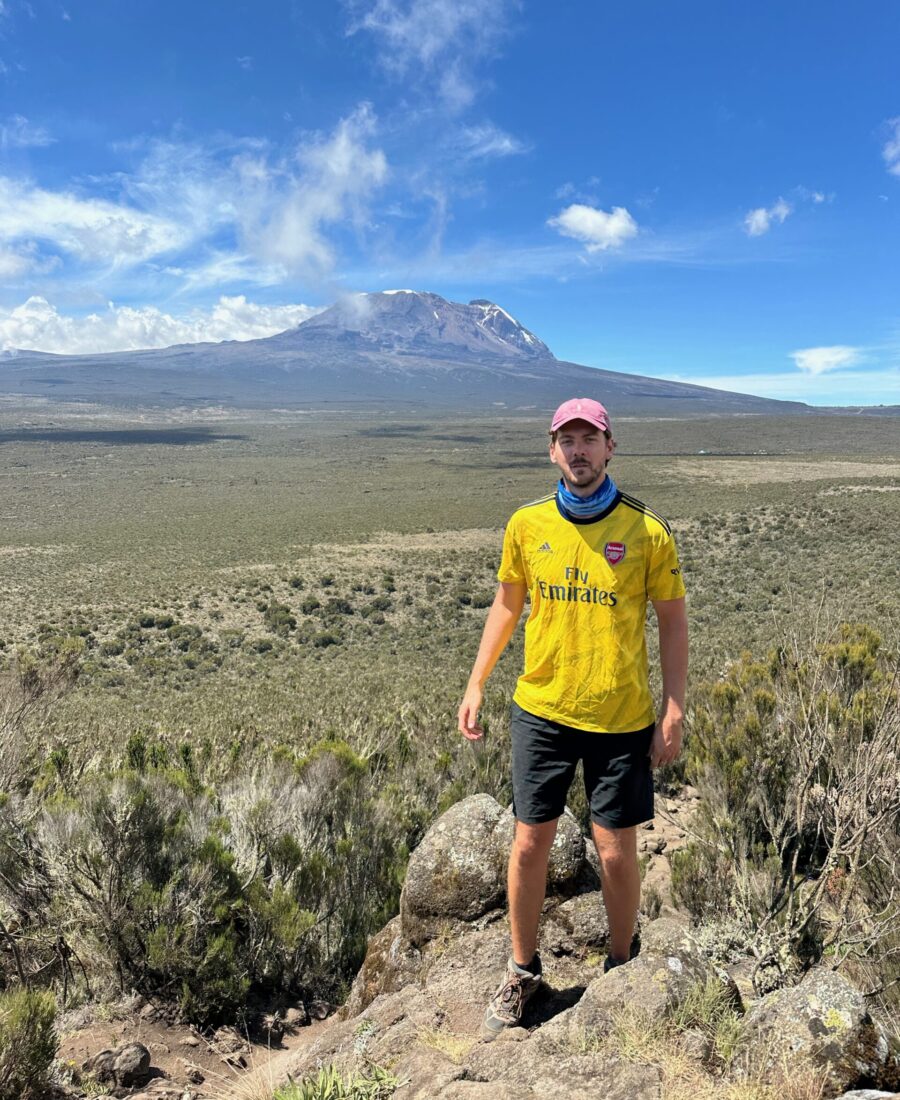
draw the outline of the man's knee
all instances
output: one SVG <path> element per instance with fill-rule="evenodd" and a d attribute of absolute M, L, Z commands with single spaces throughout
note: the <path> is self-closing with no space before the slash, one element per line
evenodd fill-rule
<path fill-rule="evenodd" d="M 608 876 L 629 871 L 637 864 L 637 828 L 612 829 L 593 823 L 593 837 L 602 869 Z"/>
<path fill-rule="evenodd" d="M 511 860 L 521 866 L 533 865 L 538 862 L 547 861 L 557 830 L 557 820 L 535 825 L 530 825 L 517 821 L 511 854 Z"/>

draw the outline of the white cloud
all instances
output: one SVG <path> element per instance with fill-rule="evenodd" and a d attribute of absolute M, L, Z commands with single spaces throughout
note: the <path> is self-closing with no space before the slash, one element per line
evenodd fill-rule
<path fill-rule="evenodd" d="M 783 223 L 792 212 L 792 207 L 781 197 L 770 208 L 757 208 L 752 210 L 745 216 L 744 225 L 746 233 L 750 236 L 759 236 L 768 232 L 774 222 Z"/>
<path fill-rule="evenodd" d="M 7 248 L 0 247 L 0 281 L 18 279 L 29 274 L 46 274 L 59 266 L 60 262 L 59 258 L 55 256 L 45 256 L 41 254 L 36 244 L 30 242 L 23 245 Z"/>
<path fill-rule="evenodd" d="M 28 119 L 20 115 L 12 115 L 4 123 L 0 124 L 0 149 L 35 147 L 44 147 L 52 144 L 55 140 L 44 127 L 31 124 Z"/>
<path fill-rule="evenodd" d="M 790 353 L 791 357 L 799 369 L 811 375 L 817 375 L 853 366 L 860 362 L 862 358 L 861 350 L 855 347 L 836 345 L 803 349 Z"/>
<path fill-rule="evenodd" d="M 547 224 L 556 229 L 564 236 L 578 240 L 584 243 L 588 252 L 594 252 L 619 247 L 638 233 L 638 226 L 628 211 L 622 207 L 614 207 L 610 213 L 591 206 L 576 203 L 565 208 L 555 217 L 549 219 Z"/>
<path fill-rule="evenodd" d="M 52 192 L 18 180 L 0 177 L 0 244 L 46 242 L 61 250 L 87 261 L 110 262 L 117 265 L 136 263 L 180 247 L 192 234 L 193 230 L 141 211 L 96 198 L 82 198 L 68 192 Z"/>
<path fill-rule="evenodd" d="M 388 176 L 388 165 L 383 150 L 369 147 L 368 140 L 375 130 L 375 119 L 370 107 L 365 104 L 340 122 L 332 135 L 306 143 L 297 150 L 295 158 L 298 169 L 288 163 L 273 170 L 259 158 L 245 158 L 239 166 L 241 194 L 236 217 L 249 251 L 263 263 L 283 266 L 287 271 L 306 271 L 321 275 L 331 270 L 335 262 L 335 249 L 323 232 L 328 225 L 348 224 L 363 232 L 366 225 L 369 199 Z"/>
<path fill-rule="evenodd" d="M 891 174 L 900 176 L 900 116 L 888 120 L 887 125 L 892 131 L 883 148 L 882 153 L 887 169 Z"/>
<path fill-rule="evenodd" d="M 254 67 L 254 57 L 250 54 L 245 56 L 240 56 L 236 58 L 237 63 L 242 70 L 247 71 L 252 71 Z"/>
<path fill-rule="evenodd" d="M 297 272 L 319 279 L 336 264 L 337 247 L 331 238 L 352 229 L 361 235 L 367 230 L 370 199 L 388 176 L 385 153 L 372 142 L 377 120 L 365 103 L 328 133 L 309 136 L 287 154 L 274 155 L 264 141 L 220 139 L 206 144 L 170 141 L 135 142 L 121 150 L 140 159 L 132 170 L 86 182 L 95 192 L 52 191 L 25 180 L 0 177 L 0 277 L 29 270 L 55 256 L 63 258 L 82 275 L 98 265 L 122 269 L 144 264 L 149 275 L 167 274 L 182 278 L 185 286 L 224 284 L 246 280 L 267 286 Z M 164 267 L 152 261 L 168 260 Z"/>
<path fill-rule="evenodd" d="M 503 157 L 525 153 L 530 149 L 524 142 L 496 127 L 491 121 L 480 125 L 465 128 L 460 132 L 459 144 L 462 151 L 467 157 L 474 159 Z"/>
<path fill-rule="evenodd" d="M 499 41 L 508 32 L 510 0 L 498 0 L 488 9 L 481 0 L 378 0 L 374 3 L 354 3 L 350 5 L 363 12 L 351 25 L 349 34 L 364 30 L 372 33 L 379 45 L 379 60 L 384 68 L 398 78 L 413 77 L 432 79 L 444 104 L 452 110 L 462 110 L 473 102 L 478 84 L 474 74 L 476 63 L 496 50 Z"/>
<path fill-rule="evenodd" d="M 229 340 L 247 340 L 269 336 L 295 326 L 318 312 L 316 308 L 300 304 L 273 306 L 255 304 L 241 296 L 222 296 L 210 310 L 194 310 L 184 316 L 177 317 L 153 307 L 110 306 L 103 312 L 78 317 L 62 314 L 44 298 L 35 296 L 12 310 L 0 310 L 0 348 L 36 350 L 64 354 L 77 354 L 165 347 L 173 344 Z"/>

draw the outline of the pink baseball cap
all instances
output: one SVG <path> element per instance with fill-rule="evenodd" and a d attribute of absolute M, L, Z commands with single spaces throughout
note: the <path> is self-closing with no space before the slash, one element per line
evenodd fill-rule
<path fill-rule="evenodd" d="M 608 412 L 601 403 L 589 398 L 573 398 L 561 404 L 554 414 L 551 424 L 551 431 L 556 432 L 564 425 L 572 420 L 581 419 L 606 432 L 610 432 L 610 424 Z"/>

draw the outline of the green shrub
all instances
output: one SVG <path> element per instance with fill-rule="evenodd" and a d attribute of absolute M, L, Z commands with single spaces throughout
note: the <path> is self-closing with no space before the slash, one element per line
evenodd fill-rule
<path fill-rule="evenodd" d="M 319 1070 L 317 1076 L 275 1091 L 273 1100 L 389 1100 L 401 1082 L 392 1073 L 377 1066 L 371 1066 L 363 1073 L 343 1075 L 332 1065 Z"/>
<path fill-rule="evenodd" d="M 693 841 L 672 857 L 673 895 L 701 922 L 709 918 L 734 920 L 745 931 L 748 950 L 758 958 L 757 974 L 772 971 L 764 980 L 770 984 L 828 952 L 843 958 L 878 960 L 893 922 L 900 919 L 895 859 L 900 818 L 900 682 L 897 653 L 886 653 L 878 635 L 865 625 L 844 623 L 831 630 L 789 636 L 761 662 L 746 653 L 721 681 L 696 687 L 686 752 L 686 773 L 702 795 Z"/>
<path fill-rule="evenodd" d="M 46 992 L 18 990 L 0 994 L 0 1097 L 18 1100 L 35 1100 L 44 1095 L 47 1088 L 49 1071 L 56 1053 L 57 1039 L 55 1028 L 56 1006 L 53 996 Z"/>
<path fill-rule="evenodd" d="M 167 629 L 166 633 L 171 640 L 175 648 L 182 651 L 186 651 L 198 640 L 202 637 L 202 632 L 201 628 L 193 624 L 175 624 Z"/>
<path fill-rule="evenodd" d="M 295 629 L 297 622 L 296 618 L 292 615 L 290 608 L 273 600 L 265 606 L 264 619 L 267 627 L 274 633 L 281 637 L 287 637 L 291 631 Z"/>

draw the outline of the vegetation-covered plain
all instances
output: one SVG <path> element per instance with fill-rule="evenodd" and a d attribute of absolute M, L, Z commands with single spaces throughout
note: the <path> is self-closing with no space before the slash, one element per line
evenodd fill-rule
<path fill-rule="evenodd" d="M 0 419 L 3 703 L 0 712 L 0 986 L 51 988 L 67 1003 L 129 987 L 159 997 L 201 1024 L 228 1018 L 248 1002 L 301 993 L 340 999 L 372 933 L 396 908 L 408 853 L 440 810 L 476 789 L 507 799 L 507 709 L 520 661 L 521 630 L 493 676 L 486 702 L 488 747 L 477 754 L 455 732 L 455 713 L 493 591 L 503 523 L 513 507 L 553 489 L 543 419 L 370 420 L 359 414 L 274 414 L 266 420 L 108 420 L 90 409 L 51 416 L 35 408 Z M 785 781 L 766 790 L 790 793 L 797 745 L 773 730 L 804 728 L 793 702 L 808 688 L 810 715 L 835 698 L 819 747 L 862 746 L 873 736 L 872 713 L 892 714 L 896 703 L 900 458 L 892 419 L 826 417 L 616 422 L 619 450 L 611 470 L 618 483 L 669 518 L 679 540 L 692 620 L 692 744 L 667 782 L 690 778 L 707 802 L 706 827 L 676 866 L 676 884 L 698 912 L 716 910 L 730 936 L 750 920 L 767 929 L 758 946 L 761 972 L 786 978 L 795 962 L 823 953 L 865 961 L 873 921 L 888 918 L 897 871 L 888 857 L 897 819 L 877 823 L 887 856 L 876 865 L 822 840 L 831 820 L 819 799 L 789 821 L 773 809 L 762 826 L 747 810 L 759 793 L 759 768 Z M 813 771 L 808 781 L 828 792 L 840 771 Z M 893 975 L 889 942 L 872 984 Z M 897 743 L 879 726 L 888 768 Z M 823 882 L 813 914 L 805 882 Z M 833 917 L 844 906 L 843 941 Z M 788 636 L 799 649 L 785 665 Z M 803 662 L 822 673 L 813 684 Z"/>

